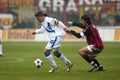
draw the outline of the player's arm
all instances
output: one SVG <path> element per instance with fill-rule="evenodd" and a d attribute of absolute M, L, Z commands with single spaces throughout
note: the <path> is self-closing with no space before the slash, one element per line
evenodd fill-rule
<path fill-rule="evenodd" d="M 65 24 L 61 21 L 56 20 L 55 23 L 58 27 L 62 29 L 66 32 L 69 32 L 71 30 L 65 25 L 63 25 Z"/>
<path fill-rule="evenodd" d="M 68 24 L 71 25 L 79 27 L 83 29 L 86 27 L 81 23 L 74 22 L 70 21 L 68 21 Z"/>
<path fill-rule="evenodd" d="M 63 22 L 59 21 L 58 26 L 62 29 L 67 33 L 71 35 L 70 30 L 68 27 L 63 24 Z"/>
<path fill-rule="evenodd" d="M 50 18 L 49 23 L 50 21 L 51 25 L 55 25 L 53 26 L 58 27 L 62 29 L 67 28 L 62 21 L 60 21 L 55 18 Z"/>
<path fill-rule="evenodd" d="M 36 29 L 33 33 L 32 31 L 33 36 L 35 34 L 39 34 L 44 32 L 44 29 L 42 28 L 38 29 Z"/>
<path fill-rule="evenodd" d="M 60 28 L 62 29 L 67 28 L 63 22 L 58 20 L 55 21 L 55 25 L 56 25 Z"/>
<path fill-rule="evenodd" d="M 80 33 L 76 32 L 73 30 L 70 31 L 72 34 L 78 38 L 81 38 L 87 36 L 85 35 L 90 35 L 91 33 L 91 28 L 89 27 L 86 29 L 85 29 L 81 32 Z"/>
<path fill-rule="evenodd" d="M 56 19 L 53 19 L 52 22 L 52 24 L 57 25 L 57 27 L 61 28 L 62 29 L 69 34 L 70 34 L 70 30 L 63 22 Z"/>

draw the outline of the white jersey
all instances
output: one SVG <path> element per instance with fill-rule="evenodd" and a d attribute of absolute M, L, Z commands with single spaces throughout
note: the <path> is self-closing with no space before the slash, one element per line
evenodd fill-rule
<path fill-rule="evenodd" d="M 47 17 L 44 18 L 46 19 L 42 22 L 41 23 L 41 28 L 36 30 L 36 33 L 41 33 L 45 31 L 46 32 L 47 32 L 49 39 L 50 39 L 57 36 L 60 37 L 61 37 L 65 36 L 66 32 L 62 29 L 66 27 L 61 21 L 59 21 L 63 24 L 61 25 L 57 25 L 55 24 L 56 20 L 55 18 Z"/>

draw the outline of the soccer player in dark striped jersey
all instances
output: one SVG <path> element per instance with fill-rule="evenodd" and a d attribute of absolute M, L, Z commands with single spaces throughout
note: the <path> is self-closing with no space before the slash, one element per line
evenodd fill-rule
<path fill-rule="evenodd" d="M 70 33 L 78 38 L 81 38 L 86 37 L 86 39 L 88 46 L 86 46 L 80 49 L 79 52 L 79 53 L 90 65 L 88 72 L 90 72 L 96 69 L 98 71 L 103 71 L 104 69 L 102 65 L 100 65 L 100 64 L 96 58 L 96 57 L 104 48 L 104 46 L 98 31 L 94 24 L 92 23 L 90 17 L 87 15 L 83 15 L 81 18 L 81 23 L 79 23 L 68 21 L 69 26 L 70 25 L 77 26 L 83 29 L 83 31 L 79 33 L 74 31 L 75 30 L 68 30 L 69 33 L 70 31 Z"/>

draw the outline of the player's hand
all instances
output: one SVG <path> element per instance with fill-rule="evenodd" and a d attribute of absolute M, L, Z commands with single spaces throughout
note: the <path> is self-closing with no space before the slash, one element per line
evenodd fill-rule
<path fill-rule="evenodd" d="M 68 21 L 68 25 L 72 25 L 74 23 L 72 21 Z"/>
<path fill-rule="evenodd" d="M 36 34 L 36 32 L 32 32 L 32 35 Z"/>
<path fill-rule="evenodd" d="M 68 28 L 64 28 L 64 31 L 68 32 L 72 31 Z"/>
<path fill-rule="evenodd" d="M 58 25 L 59 23 L 59 21 L 57 19 L 55 22 L 55 25 Z"/>
<path fill-rule="evenodd" d="M 68 28 L 64 28 L 64 30 L 66 33 L 71 34 L 71 30 Z"/>
<path fill-rule="evenodd" d="M 72 30 L 69 32 L 73 33 L 76 31 Z"/>

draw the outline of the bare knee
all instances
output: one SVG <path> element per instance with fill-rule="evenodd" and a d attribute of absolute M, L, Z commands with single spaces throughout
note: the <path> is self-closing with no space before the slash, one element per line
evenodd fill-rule
<path fill-rule="evenodd" d="M 79 54 L 82 55 L 83 55 L 83 50 L 81 49 L 79 49 Z"/>
<path fill-rule="evenodd" d="M 82 56 L 84 56 L 88 54 L 88 51 L 83 48 L 79 50 L 79 54 Z"/>
<path fill-rule="evenodd" d="M 43 53 L 45 54 L 50 52 L 52 50 L 44 49 Z"/>
<path fill-rule="evenodd" d="M 54 52 L 54 56 L 58 56 L 59 52 L 60 51 L 54 51 L 53 54 Z"/>

